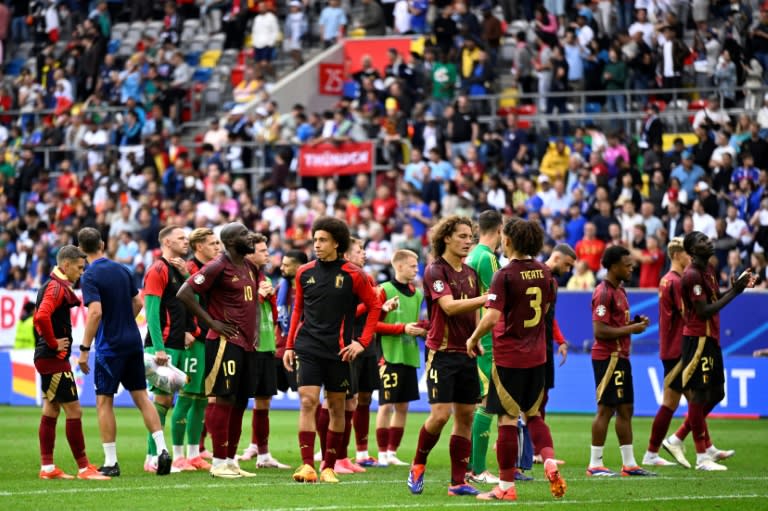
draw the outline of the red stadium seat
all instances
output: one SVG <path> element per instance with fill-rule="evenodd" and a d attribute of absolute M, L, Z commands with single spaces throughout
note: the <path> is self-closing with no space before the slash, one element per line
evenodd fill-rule
<path fill-rule="evenodd" d="M 536 105 L 520 105 L 515 109 L 515 113 L 521 116 L 531 116 L 536 114 Z M 530 129 L 532 124 L 531 119 L 518 119 L 518 127 L 522 129 Z"/>
<path fill-rule="evenodd" d="M 654 100 L 649 100 L 649 104 L 653 104 L 657 106 L 659 110 L 659 112 L 663 112 L 666 110 L 667 106 L 667 102 L 661 99 L 652 99 Z"/>
<path fill-rule="evenodd" d="M 234 88 L 243 80 L 244 72 L 244 65 L 238 65 L 232 69 L 231 74 L 231 83 Z"/>
<path fill-rule="evenodd" d="M 700 100 L 695 100 L 690 102 L 688 106 L 688 110 L 691 111 L 696 111 L 700 110 L 705 109 L 707 104 L 706 100 L 702 99 L 698 99 Z"/>

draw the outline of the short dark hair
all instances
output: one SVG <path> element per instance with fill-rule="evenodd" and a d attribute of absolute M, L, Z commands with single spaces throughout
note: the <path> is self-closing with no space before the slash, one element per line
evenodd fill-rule
<path fill-rule="evenodd" d="M 175 225 L 168 225 L 159 231 L 158 238 L 158 242 L 162 243 L 164 239 L 171 235 L 172 232 L 177 229 L 179 229 L 182 227 Z"/>
<path fill-rule="evenodd" d="M 79 231 L 77 236 L 78 244 L 82 251 L 88 254 L 93 254 L 98 253 L 101 249 L 102 238 L 101 234 L 97 229 L 90 227 L 85 227 Z"/>
<path fill-rule="evenodd" d="M 555 246 L 553 250 L 554 252 L 558 252 L 566 256 L 571 257 L 574 259 L 577 259 L 577 255 L 571 246 L 566 243 L 560 243 Z"/>
<path fill-rule="evenodd" d="M 473 229 L 472 221 L 466 217 L 461 217 L 457 215 L 452 215 L 444 218 L 433 227 L 430 234 L 431 238 L 431 244 L 434 256 L 438 257 L 443 255 L 446 249 L 446 244 L 444 238 L 453 234 L 457 229 L 459 225 L 466 225 Z"/>
<path fill-rule="evenodd" d="M 254 244 L 264 243 L 268 243 L 268 238 L 264 235 L 260 233 L 251 233 L 251 237 L 253 240 Z"/>
<path fill-rule="evenodd" d="M 300 250 L 290 250 L 285 253 L 284 257 L 292 259 L 298 262 L 302 265 L 308 263 L 308 258 L 305 252 Z"/>
<path fill-rule="evenodd" d="M 338 244 L 337 251 L 338 254 L 343 254 L 348 250 L 350 243 L 350 234 L 348 226 L 342 221 L 334 217 L 326 216 L 321 216 L 316 219 L 312 226 L 312 233 L 313 239 L 316 232 L 321 230 L 329 233 L 333 239 Z"/>
<path fill-rule="evenodd" d="M 705 235 L 699 231 L 693 231 L 685 235 L 683 242 L 683 247 L 686 253 L 693 256 L 693 247 L 696 242 L 700 237 Z"/>
<path fill-rule="evenodd" d="M 65 245 L 59 249 L 56 258 L 57 264 L 61 264 L 65 261 L 70 261 L 84 258 L 87 255 L 77 247 L 73 245 Z"/>
<path fill-rule="evenodd" d="M 539 254 L 543 246 L 544 238 L 544 232 L 540 225 L 536 222 L 516 218 L 508 221 L 504 228 L 504 235 L 511 240 L 513 246 L 518 253 L 528 255 L 533 257 Z"/>
<path fill-rule="evenodd" d="M 478 227 L 481 234 L 487 234 L 494 231 L 503 224 L 503 218 L 500 212 L 491 209 L 482 212 L 478 218 Z"/>
<path fill-rule="evenodd" d="M 623 257 L 631 255 L 628 249 L 620 245 L 614 245 L 607 248 L 603 254 L 601 261 L 602 266 L 608 271 L 614 264 L 620 263 Z"/>

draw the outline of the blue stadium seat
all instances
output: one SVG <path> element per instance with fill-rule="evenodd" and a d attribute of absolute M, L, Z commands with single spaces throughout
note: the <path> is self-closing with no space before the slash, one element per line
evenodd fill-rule
<path fill-rule="evenodd" d="M 188 52 L 185 56 L 185 61 L 189 66 L 196 67 L 199 65 L 201 54 L 201 52 Z"/>
<path fill-rule="evenodd" d="M 16 58 L 7 63 L 5 67 L 5 74 L 9 76 L 18 76 L 23 68 L 26 62 L 25 58 Z"/>
<path fill-rule="evenodd" d="M 595 102 L 588 102 L 585 106 L 585 113 L 600 113 L 602 109 L 602 104 Z M 586 118 L 582 123 L 584 125 L 594 124 L 594 120 L 590 118 Z"/>
<path fill-rule="evenodd" d="M 119 39 L 113 39 L 109 41 L 107 51 L 110 54 L 116 54 L 118 51 L 121 45 L 121 40 Z"/>
<path fill-rule="evenodd" d="M 213 69 L 207 68 L 199 68 L 195 70 L 192 79 L 196 82 L 205 83 L 209 81 L 213 73 Z"/>

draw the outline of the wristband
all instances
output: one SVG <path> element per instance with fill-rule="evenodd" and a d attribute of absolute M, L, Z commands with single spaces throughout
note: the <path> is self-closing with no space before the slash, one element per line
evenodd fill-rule
<path fill-rule="evenodd" d="M 90 346 L 86 346 L 82 344 L 79 347 L 80 351 L 83 352 L 88 352 L 92 349 L 91 348 Z"/>

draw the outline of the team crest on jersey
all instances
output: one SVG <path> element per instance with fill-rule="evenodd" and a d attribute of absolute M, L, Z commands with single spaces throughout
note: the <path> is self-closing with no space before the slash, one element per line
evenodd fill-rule
<path fill-rule="evenodd" d="M 442 292 L 445 288 L 444 282 L 440 280 L 436 280 L 433 284 L 433 290 L 438 293 Z"/>
<path fill-rule="evenodd" d="M 335 283 L 335 287 L 338 288 L 343 288 L 344 278 L 343 274 L 339 274 L 336 276 Z"/>
<path fill-rule="evenodd" d="M 693 292 L 695 296 L 701 296 L 703 291 L 701 286 L 699 285 L 695 285 L 693 289 Z"/>
<path fill-rule="evenodd" d="M 603 305 L 598 305 L 595 311 L 596 315 L 599 317 L 604 317 L 607 311 L 606 307 Z"/>
<path fill-rule="evenodd" d="M 193 282 L 197 285 L 202 285 L 205 281 L 205 277 L 203 274 L 199 273 L 193 277 Z"/>
<path fill-rule="evenodd" d="M 488 295 L 488 301 L 495 301 L 497 299 L 497 295 L 492 293 L 491 293 L 489 294 Z"/>

